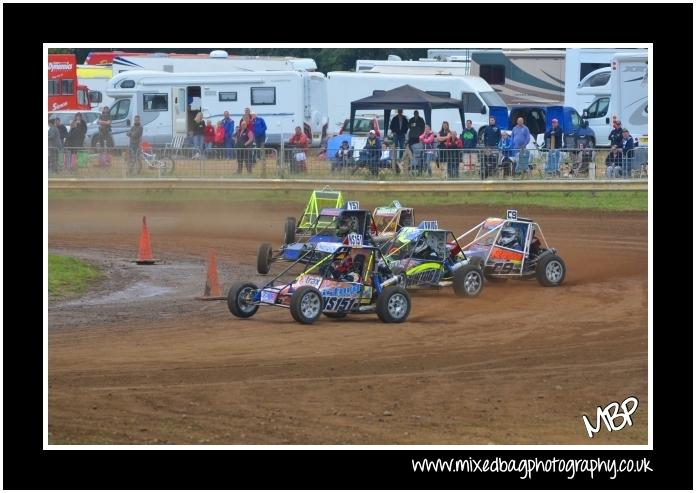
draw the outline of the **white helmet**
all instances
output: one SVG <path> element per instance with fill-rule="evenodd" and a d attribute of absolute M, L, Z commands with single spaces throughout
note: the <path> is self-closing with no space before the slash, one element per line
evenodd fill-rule
<path fill-rule="evenodd" d="M 518 237 L 518 231 L 513 227 L 508 226 L 502 229 L 500 235 L 499 244 L 503 246 L 507 246 L 513 244 Z"/>
<path fill-rule="evenodd" d="M 415 253 L 419 253 L 429 247 L 435 252 L 439 251 L 438 246 L 438 240 L 435 235 L 430 235 L 426 234 L 420 237 L 418 241 L 415 248 Z"/>

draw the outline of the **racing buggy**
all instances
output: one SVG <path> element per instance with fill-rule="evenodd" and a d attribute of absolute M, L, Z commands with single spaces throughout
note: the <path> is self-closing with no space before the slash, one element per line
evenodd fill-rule
<path fill-rule="evenodd" d="M 474 239 L 463 247 L 466 256 L 476 261 L 482 268 L 486 279 L 493 281 L 511 278 L 528 279 L 536 278 L 542 286 L 552 287 L 562 285 L 566 275 L 566 265 L 555 248 L 550 248 L 539 225 L 531 219 L 517 217 L 516 210 L 507 210 L 507 219 L 490 217 L 456 239 L 461 240 L 472 233 L 476 233 Z"/>
<path fill-rule="evenodd" d="M 373 239 L 377 244 L 381 244 L 390 240 L 404 227 L 411 227 L 415 226 L 415 216 L 413 208 L 402 207 L 399 201 L 393 201 L 389 206 L 383 207 L 378 207 L 374 209 L 373 216 L 377 230 L 377 234 Z"/>
<path fill-rule="evenodd" d="M 300 259 L 309 264 L 315 263 L 336 250 L 340 245 L 348 243 L 348 234 L 358 234 L 363 238 L 366 244 L 372 244 L 372 236 L 376 234 L 377 230 L 369 210 L 360 210 L 358 201 L 347 201 L 342 208 L 328 208 L 322 209 L 307 230 L 297 237 L 295 242 L 283 245 L 276 252 L 268 242 L 260 245 L 257 257 L 257 271 L 261 274 L 268 274 L 271 264 L 277 261 L 293 261 Z"/>
<path fill-rule="evenodd" d="M 403 278 L 402 285 L 409 289 L 436 289 L 451 286 L 457 296 L 468 297 L 475 297 L 479 295 L 483 287 L 484 276 L 479 264 L 471 262 L 463 252 L 452 232 L 440 229 L 436 221 L 424 221 L 417 227 L 403 227 L 393 239 L 381 247 L 385 260 L 392 271 Z"/>
<path fill-rule="evenodd" d="M 283 244 L 290 244 L 295 242 L 297 236 L 312 234 L 316 234 L 316 229 L 317 225 L 316 220 L 321 210 L 325 208 L 342 208 L 345 202 L 341 191 L 334 191 L 328 186 L 320 190 L 314 190 L 310 196 L 303 213 L 298 222 L 294 217 L 287 217 L 284 225 L 283 234 Z"/>
<path fill-rule="evenodd" d="M 236 283 L 231 286 L 228 295 L 228 308 L 233 315 L 242 318 L 252 317 L 261 305 L 288 308 L 292 316 L 298 323 L 309 324 L 315 322 L 323 312 L 328 318 L 343 318 L 350 314 L 376 313 L 380 320 L 387 323 L 400 323 L 407 319 L 411 306 L 410 296 L 404 288 L 398 285 L 401 277 L 394 275 L 383 260 L 380 250 L 374 246 L 362 245 L 361 235 L 351 235 L 351 244 L 339 246 L 333 253 L 316 263 L 310 265 L 298 276 L 287 281 L 281 279 L 296 266 L 305 266 L 303 260 L 312 256 L 311 251 L 305 253 L 271 281 L 260 288 L 249 282 Z"/>

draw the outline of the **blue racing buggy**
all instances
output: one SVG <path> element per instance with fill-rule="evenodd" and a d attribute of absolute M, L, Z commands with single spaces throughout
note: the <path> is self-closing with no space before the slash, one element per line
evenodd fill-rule
<path fill-rule="evenodd" d="M 257 260 L 257 271 L 261 274 L 268 274 L 271 264 L 277 261 L 294 261 L 301 258 L 304 263 L 312 264 L 331 254 L 340 246 L 348 242 L 347 238 L 348 234 L 359 234 L 367 245 L 373 244 L 372 237 L 378 232 L 373 219 L 369 211 L 360 209 L 358 201 L 347 201 L 342 208 L 326 208 L 321 210 L 309 227 L 301 231 L 292 243 L 283 243 L 279 250 L 274 251 L 272 245 L 268 243 L 261 244 L 258 251 Z"/>
<path fill-rule="evenodd" d="M 281 273 L 261 288 L 250 282 L 233 283 L 228 293 L 228 307 L 231 313 L 240 318 L 248 318 L 254 315 L 260 306 L 270 306 L 288 308 L 292 316 L 298 323 L 309 324 L 315 322 L 323 312 L 328 318 L 342 318 L 350 314 L 375 313 L 385 323 L 400 323 L 405 321 L 410 313 L 411 301 L 407 291 L 398 285 L 402 278 L 394 274 L 384 261 L 379 248 L 369 245 L 363 245 L 360 235 L 351 234 L 349 245 L 339 245 L 335 251 L 316 262 L 305 266 L 309 258 L 314 258 L 311 250 L 305 252 Z M 296 266 L 306 267 L 296 278 L 288 273 Z"/>

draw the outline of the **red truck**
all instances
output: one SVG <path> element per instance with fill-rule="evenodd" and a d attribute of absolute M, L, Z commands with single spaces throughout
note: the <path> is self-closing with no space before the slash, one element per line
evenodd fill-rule
<path fill-rule="evenodd" d="M 48 112 L 60 110 L 91 110 L 88 86 L 78 84 L 77 73 L 77 65 L 75 55 L 69 54 L 48 54 Z"/>

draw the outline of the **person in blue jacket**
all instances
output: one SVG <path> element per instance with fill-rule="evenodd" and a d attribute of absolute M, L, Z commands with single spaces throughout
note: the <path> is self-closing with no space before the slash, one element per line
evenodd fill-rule
<path fill-rule="evenodd" d="M 264 153 L 266 139 L 266 135 L 267 127 L 264 119 L 258 116 L 254 110 L 250 112 L 251 117 L 252 129 L 254 133 L 255 143 L 256 147 L 259 148 L 260 158 L 265 160 L 265 151 Z"/>
<path fill-rule="evenodd" d="M 622 135 L 621 146 L 623 157 L 623 174 L 624 178 L 630 177 L 630 174 L 633 166 L 634 148 L 634 140 L 630 133 L 628 129 L 624 128 L 622 131 Z"/>
<path fill-rule="evenodd" d="M 224 147 L 225 149 L 224 153 L 225 159 L 232 159 L 232 156 L 234 144 L 234 137 L 235 125 L 234 121 L 230 116 L 229 111 L 224 111 L 223 116 L 222 123 L 225 131 L 224 142 Z"/>

